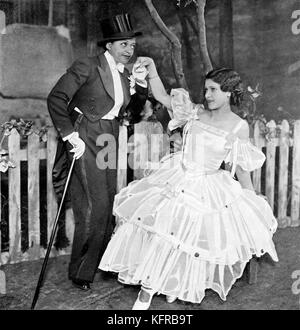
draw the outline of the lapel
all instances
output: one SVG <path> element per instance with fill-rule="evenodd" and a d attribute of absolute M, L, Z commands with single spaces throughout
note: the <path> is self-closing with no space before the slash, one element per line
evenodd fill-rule
<path fill-rule="evenodd" d="M 103 53 L 102 55 L 99 55 L 99 59 L 100 65 L 97 66 L 98 71 L 99 73 L 105 89 L 107 92 L 111 97 L 114 101 L 114 91 L 113 80 L 111 72 L 107 61 Z"/>
<path fill-rule="evenodd" d="M 130 86 L 128 78 L 129 77 L 129 73 L 127 69 L 125 67 L 124 70 L 123 74 L 120 74 L 122 86 L 123 88 L 124 102 L 122 107 L 125 108 L 126 108 L 130 100 Z"/>
<path fill-rule="evenodd" d="M 113 100 L 114 100 L 114 88 L 112 75 L 107 61 L 103 53 L 98 57 L 99 59 L 100 65 L 97 66 L 98 71 L 102 80 L 104 87 Z M 128 81 L 129 74 L 128 70 L 124 67 L 124 73 L 120 74 L 122 87 L 123 88 L 124 102 L 122 107 L 126 108 L 130 100 L 130 88 L 129 79 Z"/>

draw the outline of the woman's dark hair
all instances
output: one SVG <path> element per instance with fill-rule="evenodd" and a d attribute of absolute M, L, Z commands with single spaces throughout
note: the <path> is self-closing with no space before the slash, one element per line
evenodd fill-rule
<path fill-rule="evenodd" d="M 231 93 L 230 100 L 230 104 L 233 105 L 238 106 L 241 104 L 243 97 L 244 92 L 241 78 L 239 74 L 233 70 L 228 68 L 218 68 L 220 69 L 216 69 L 212 70 L 206 74 L 205 79 L 210 79 L 219 84 L 220 84 L 220 89 L 224 92 L 229 92 Z"/>

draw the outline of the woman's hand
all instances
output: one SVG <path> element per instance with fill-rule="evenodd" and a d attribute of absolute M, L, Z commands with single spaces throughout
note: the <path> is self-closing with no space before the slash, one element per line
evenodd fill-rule
<path fill-rule="evenodd" d="M 140 57 L 137 57 L 136 63 L 138 63 L 142 66 L 146 66 L 146 67 L 150 65 L 155 65 L 153 59 L 149 57 L 142 56 L 138 56 Z"/>
<path fill-rule="evenodd" d="M 145 67 L 149 73 L 148 74 L 148 80 L 153 95 L 156 100 L 169 109 L 170 109 L 171 105 L 171 99 L 167 92 L 166 91 L 162 82 L 157 72 L 155 64 L 152 58 L 148 57 L 144 57 L 142 56 L 137 58 L 136 63 L 141 67 Z"/>
<path fill-rule="evenodd" d="M 145 82 L 146 77 L 148 74 L 149 73 L 146 66 L 140 64 L 142 63 L 139 62 L 137 60 L 133 66 L 132 73 L 133 78 L 137 81 L 142 83 Z"/>
<path fill-rule="evenodd" d="M 138 65 L 141 67 L 146 67 L 146 68 L 149 72 L 149 78 L 154 78 L 152 77 L 157 76 L 157 72 L 155 64 L 152 58 L 148 57 L 142 57 L 142 56 L 137 58 L 136 63 Z"/>

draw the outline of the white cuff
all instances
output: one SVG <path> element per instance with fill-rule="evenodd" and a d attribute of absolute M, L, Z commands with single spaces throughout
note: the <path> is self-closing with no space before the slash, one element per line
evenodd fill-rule
<path fill-rule="evenodd" d="M 78 132 L 74 132 L 62 138 L 63 141 L 66 141 L 72 138 L 73 136 L 78 135 Z"/>
<path fill-rule="evenodd" d="M 135 83 L 144 88 L 147 88 L 148 84 L 146 80 L 141 81 L 141 80 L 139 81 L 135 80 Z M 130 88 L 130 95 L 134 95 L 136 93 L 135 86 L 131 87 Z"/>
<path fill-rule="evenodd" d="M 140 81 L 142 80 L 137 81 L 139 80 L 136 80 L 136 84 L 137 84 L 142 87 L 145 88 L 147 88 L 148 85 L 146 80 Z"/>

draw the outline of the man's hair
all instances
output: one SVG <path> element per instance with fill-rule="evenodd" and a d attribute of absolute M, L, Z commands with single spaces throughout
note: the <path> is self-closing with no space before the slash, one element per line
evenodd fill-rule
<path fill-rule="evenodd" d="M 104 42 L 100 45 L 105 49 L 103 50 L 108 50 L 107 45 L 108 43 L 112 43 L 114 40 L 108 40 Z"/>

